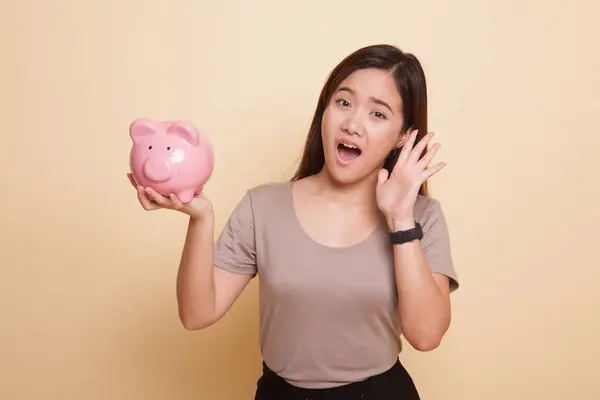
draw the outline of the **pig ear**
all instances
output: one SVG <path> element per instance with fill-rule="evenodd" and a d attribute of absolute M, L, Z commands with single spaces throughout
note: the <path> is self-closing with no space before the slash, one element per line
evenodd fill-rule
<path fill-rule="evenodd" d="M 195 147 L 199 145 L 199 133 L 194 125 L 186 121 L 178 121 L 171 126 L 168 131 L 168 134 L 177 136 L 181 138 L 191 145 Z"/>
<path fill-rule="evenodd" d="M 142 118 L 136 120 L 131 124 L 129 129 L 130 135 L 134 143 L 143 138 L 152 135 L 156 134 L 158 131 L 158 127 L 155 121 L 146 118 Z"/>

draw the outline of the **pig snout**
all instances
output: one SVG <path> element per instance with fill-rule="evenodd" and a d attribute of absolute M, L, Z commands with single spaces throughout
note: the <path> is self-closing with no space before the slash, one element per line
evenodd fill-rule
<path fill-rule="evenodd" d="M 168 159 L 156 157 L 151 158 L 147 159 L 144 165 L 144 173 L 149 180 L 156 182 L 163 182 L 167 181 L 172 177 L 173 173 L 173 165 Z"/>

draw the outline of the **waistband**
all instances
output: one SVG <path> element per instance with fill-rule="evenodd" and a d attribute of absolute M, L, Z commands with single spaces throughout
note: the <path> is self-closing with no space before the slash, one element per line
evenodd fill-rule
<path fill-rule="evenodd" d="M 263 362 L 263 375 L 259 381 L 259 390 L 263 390 L 266 392 L 275 392 L 283 398 L 307 400 L 327 400 L 342 399 L 346 400 L 361 399 L 369 399 L 372 393 L 382 391 L 375 388 L 380 387 L 385 392 L 385 387 L 390 386 L 388 382 L 393 381 L 403 380 L 403 375 L 409 376 L 398 359 L 392 367 L 382 373 L 367 378 L 367 379 L 331 388 L 303 388 L 293 385 L 273 371 Z"/>

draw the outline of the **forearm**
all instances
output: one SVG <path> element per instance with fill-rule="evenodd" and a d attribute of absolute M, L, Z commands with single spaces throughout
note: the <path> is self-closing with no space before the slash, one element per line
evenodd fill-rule
<path fill-rule="evenodd" d="M 418 240 L 406 243 L 394 245 L 394 264 L 398 295 L 398 306 L 400 325 L 404 336 L 416 349 L 425 351 L 434 349 L 438 346 L 450 323 L 450 304 L 448 295 L 440 286 L 432 274 Z M 388 221 L 389 228 L 394 231 L 414 228 L 414 221 Z"/>
<path fill-rule="evenodd" d="M 211 216 L 201 220 L 190 218 L 177 278 L 177 296 L 179 316 L 184 326 L 188 329 L 199 329 L 211 324 L 216 313 L 215 308 L 215 286 L 213 262 L 214 256 L 214 221 Z"/>

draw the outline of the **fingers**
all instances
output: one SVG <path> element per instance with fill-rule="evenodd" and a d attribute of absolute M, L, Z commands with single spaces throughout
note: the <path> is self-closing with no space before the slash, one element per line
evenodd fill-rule
<path fill-rule="evenodd" d="M 426 169 L 429 164 L 441 146 L 439 143 L 435 143 L 427 152 L 417 163 L 417 165 L 422 169 Z"/>
<path fill-rule="evenodd" d="M 136 190 L 138 199 L 143 208 L 148 211 L 153 210 L 158 208 L 148 197 L 143 187 L 137 185 L 131 173 L 128 173 L 127 176 L 131 184 Z"/>
<path fill-rule="evenodd" d="M 413 172 L 408 173 L 418 179 L 413 173 L 419 174 L 422 182 L 425 181 L 437 173 L 446 166 L 446 162 L 441 162 L 431 167 L 427 168 L 441 146 L 439 143 L 435 143 L 427 150 L 427 147 L 434 135 L 433 131 L 428 133 L 415 145 L 418 134 L 417 130 L 409 133 L 406 141 L 403 146 L 397 162 L 392 173 L 396 175 L 400 170 Z M 380 176 L 378 176 L 378 183 L 384 178 L 380 171 Z M 422 157 L 423 151 L 427 152 Z"/>
<path fill-rule="evenodd" d="M 130 173 L 128 173 L 127 176 L 132 186 L 137 189 L 137 184 L 134 179 L 132 174 Z"/>
<path fill-rule="evenodd" d="M 128 173 L 127 176 L 131 184 L 136 190 L 138 199 L 143 208 L 148 211 L 164 208 L 182 209 L 184 206 L 174 194 L 172 194 L 168 197 L 163 196 L 158 193 L 152 188 L 144 188 L 136 183 L 131 173 Z"/>
<path fill-rule="evenodd" d="M 416 163 L 427 146 L 434 134 L 433 132 L 429 132 L 422 138 L 412 150 L 410 154 L 410 161 Z"/>
<path fill-rule="evenodd" d="M 138 199 L 143 208 L 148 211 L 155 210 L 159 207 L 151 201 L 143 187 L 137 187 L 137 193 Z"/>
<path fill-rule="evenodd" d="M 174 209 L 179 210 L 183 209 L 184 206 L 180 201 L 175 194 L 170 194 L 169 198 Z"/>
<path fill-rule="evenodd" d="M 433 132 L 428 132 L 415 146 L 414 144 L 418 135 L 418 131 L 416 130 L 408 134 L 410 135 L 403 147 L 400 155 L 397 164 L 403 164 L 404 162 L 417 163 L 420 167 L 425 168 L 431 161 L 441 144 L 436 143 L 429 149 L 425 155 L 421 158 L 422 153 L 427 147 L 435 133 Z"/>
<path fill-rule="evenodd" d="M 163 196 L 158 193 L 153 189 L 149 187 L 144 190 L 145 191 L 149 199 L 156 204 L 162 207 L 166 208 L 170 207 L 170 199 Z"/>
<path fill-rule="evenodd" d="M 409 136 L 408 138 L 402 147 L 402 149 L 399 156 L 396 164 L 403 164 L 408 158 L 413 147 L 415 141 L 418 134 L 418 130 L 415 130 L 408 134 Z"/>
<path fill-rule="evenodd" d="M 437 173 L 446 166 L 446 162 L 441 162 L 423 171 L 422 176 L 422 180 L 423 182 L 427 180 L 432 176 Z"/>
<path fill-rule="evenodd" d="M 178 198 L 175 194 L 171 194 L 167 197 L 160 194 L 151 188 L 146 188 L 145 191 L 152 202 L 159 206 L 159 208 L 165 208 L 169 209 L 182 210 L 185 206 Z"/>

